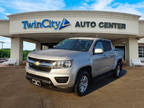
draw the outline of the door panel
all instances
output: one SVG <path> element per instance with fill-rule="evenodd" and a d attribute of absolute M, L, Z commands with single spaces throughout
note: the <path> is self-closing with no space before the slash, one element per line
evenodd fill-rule
<path fill-rule="evenodd" d="M 106 60 L 106 56 L 103 54 L 95 54 L 97 55 L 93 55 L 92 60 L 92 64 L 93 70 L 92 70 L 93 72 L 93 76 L 96 77 L 98 75 L 102 74 L 105 70 L 106 65 L 105 67 L 106 63 L 105 65 Z"/>
<path fill-rule="evenodd" d="M 101 54 L 96 54 L 92 55 L 92 65 L 93 69 L 92 67 L 92 73 L 94 77 L 102 73 L 103 73 L 103 72 L 105 69 L 104 70 L 105 66 L 105 62 L 106 56 L 103 54 L 105 53 Z M 102 41 L 100 40 L 98 40 L 95 45 L 94 47 L 94 51 L 96 49 L 100 49 L 104 50 L 103 47 Z"/>
<path fill-rule="evenodd" d="M 114 62 L 114 58 L 115 56 L 113 52 L 112 51 L 108 51 L 104 53 L 105 55 L 105 68 L 104 72 L 106 72 L 112 70 Z"/>
<path fill-rule="evenodd" d="M 103 40 L 102 43 L 103 43 L 104 51 L 105 57 L 106 55 L 105 62 L 105 70 L 102 72 L 106 72 L 109 71 L 113 69 L 114 60 L 115 58 L 115 54 L 113 53 L 111 41 L 107 40 Z"/>

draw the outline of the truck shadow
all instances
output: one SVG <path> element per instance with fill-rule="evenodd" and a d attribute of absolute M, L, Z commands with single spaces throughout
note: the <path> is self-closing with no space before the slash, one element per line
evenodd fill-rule
<path fill-rule="evenodd" d="M 113 72 L 111 71 L 100 77 L 95 78 L 90 86 L 88 91 L 86 95 L 87 95 L 98 89 L 103 87 L 112 82 L 124 76 L 125 74 L 126 76 L 127 71 L 126 70 L 122 70 L 121 75 L 119 78 L 117 78 L 113 76 Z"/>
<path fill-rule="evenodd" d="M 113 72 L 114 71 L 107 72 L 106 74 L 99 76 L 94 79 L 93 80 L 86 94 L 87 95 L 98 89 L 103 87 L 116 80 L 122 78 L 125 74 L 126 76 L 127 71 L 123 69 L 121 73 L 121 76 L 118 78 L 114 77 Z M 48 89 L 53 90 L 60 92 L 68 93 L 73 92 L 72 89 L 60 89 L 53 86 L 41 86 Z"/>

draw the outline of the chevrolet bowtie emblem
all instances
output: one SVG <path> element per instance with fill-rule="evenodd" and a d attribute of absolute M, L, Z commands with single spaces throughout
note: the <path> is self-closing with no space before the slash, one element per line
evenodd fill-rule
<path fill-rule="evenodd" d="M 36 66 L 39 66 L 40 64 L 38 61 L 34 63 Z"/>

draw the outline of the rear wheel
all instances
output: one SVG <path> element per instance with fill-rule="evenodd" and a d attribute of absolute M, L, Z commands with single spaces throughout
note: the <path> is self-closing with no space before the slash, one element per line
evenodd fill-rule
<path fill-rule="evenodd" d="M 114 73 L 115 77 L 119 78 L 121 76 L 122 68 L 122 62 L 118 62 L 116 67 L 114 71 Z"/>
<path fill-rule="evenodd" d="M 84 96 L 86 94 L 89 87 L 89 85 L 90 79 L 89 74 L 87 70 L 82 70 L 78 76 L 76 83 L 74 88 L 77 95 L 82 96 Z"/>

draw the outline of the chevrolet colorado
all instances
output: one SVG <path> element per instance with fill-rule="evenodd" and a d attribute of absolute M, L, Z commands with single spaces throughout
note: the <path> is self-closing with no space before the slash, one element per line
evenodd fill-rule
<path fill-rule="evenodd" d="M 32 82 L 34 84 L 40 86 L 44 84 L 49 85 L 53 85 L 58 88 L 73 88 L 76 93 L 80 96 L 81 96 L 85 95 L 89 87 L 91 80 L 92 79 L 97 76 L 105 73 L 109 71 L 113 70 L 115 76 L 119 78 L 122 68 L 122 64 L 123 52 L 116 50 L 115 49 L 112 44 L 110 40 L 99 38 L 94 38 L 79 37 L 75 38 L 72 38 L 66 39 L 61 42 L 52 49 L 45 50 L 32 52 L 28 54 L 26 66 L 26 78 Z"/>

